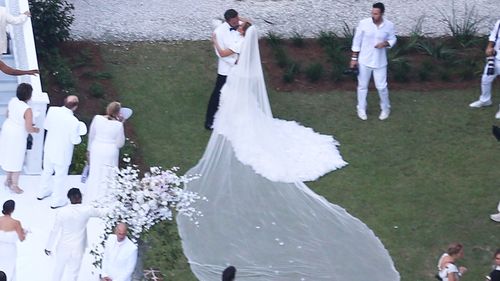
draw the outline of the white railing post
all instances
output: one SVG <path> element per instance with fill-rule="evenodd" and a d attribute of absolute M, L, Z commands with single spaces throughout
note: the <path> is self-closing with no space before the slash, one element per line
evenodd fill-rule
<path fill-rule="evenodd" d="M 23 69 L 38 69 L 38 64 L 32 26 L 31 17 L 23 25 L 10 27 L 10 31 L 12 40 L 12 51 L 14 54 L 16 68 Z M 34 122 L 36 127 L 43 128 L 43 124 L 46 115 L 46 111 L 49 100 L 47 93 L 42 91 L 40 76 L 25 76 L 18 76 L 18 83 L 28 83 L 32 85 L 33 89 L 33 93 L 30 105 L 34 113 Z M 40 174 L 42 169 L 43 146 L 44 140 L 44 129 L 39 134 L 33 134 L 33 144 L 32 149 L 27 151 L 24 170 L 25 174 Z M 16 15 L 29 10 L 29 5 L 28 0 L 6 0 L 6 7 L 11 14 Z"/>

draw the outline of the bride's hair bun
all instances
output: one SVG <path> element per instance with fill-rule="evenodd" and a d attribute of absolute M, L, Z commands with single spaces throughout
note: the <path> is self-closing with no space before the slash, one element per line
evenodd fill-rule
<path fill-rule="evenodd" d="M 2 213 L 5 215 L 11 214 L 14 210 L 15 206 L 15 201 L 11 200 L 7 200 L 3 205 L 3 208 Z"/>

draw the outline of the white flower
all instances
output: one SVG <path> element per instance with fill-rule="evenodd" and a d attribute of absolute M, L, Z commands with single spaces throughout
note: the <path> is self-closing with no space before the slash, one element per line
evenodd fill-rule
<path fill-rule="evenodd" d="M 141 178 L 137 166 L 129 164 L 128 166 L 122 169 L 115 168 L 113 175 L 107 180 L 108 191 L 107 195 L 99 200 L 97 204 L 109 206 L 109 210 L 105 220 L 105 234 L 101 239 L 101 246 L 109 234 L 113 232 L 113 227 L 120 222 L 126 222 L 129 227 L 130 238 L 134 241 L 140 238 L 142 233 L 148 231 L 152 226 L 161 221 L 173 219 L 173 209 L 180 214 L 188 216 L 191 220 L 203 214 L 190 205 L 200 199 L 197 193 L 186 191 L 183 187 L 192 180 L 199 178 L 199 175 L 191 176 L 177 176 L 175 172 L 180 168 L 176 167 L 164 170 L 160 167 L 151 167 L 148 172 Z M 94 256 L 96 261 L 94 265 L 98 265 L 102 259 L 102 248 L 96 247 L 91 251 Z M 122 160 L 129 163 L 131 159 L 127 157 Z M 198 220 L 193 223 L 198 226 Z M 203 200 L 207 200 L 204 196 Z"/>

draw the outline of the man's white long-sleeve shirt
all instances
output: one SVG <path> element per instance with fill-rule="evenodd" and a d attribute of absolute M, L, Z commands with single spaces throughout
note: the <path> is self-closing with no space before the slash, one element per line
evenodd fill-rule
<path fill-rule="evenodd" d="M 355 35 L 353 39 L 352 48 L 352 52 L 359 52 L 358 63 L 359 63 L 372 68 L 379 68 L 387 66 L 387 48 L 375 48 L 376 44 L 386 41 L 389 43 L 389 47 L 393 47 L 396 43 L 397 40 L 395 34 L 394 24 L 390 21 L 386 19 L 383 19 L 382 23 L 378 26 L 374 23 L 372 18 L 368 18 L 361 20 L 356 29 Z"/>

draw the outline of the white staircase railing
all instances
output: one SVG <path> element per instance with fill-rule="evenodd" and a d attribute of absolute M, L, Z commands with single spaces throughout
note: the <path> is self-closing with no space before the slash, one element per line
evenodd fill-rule
<path fill-rule="evenodd" d="M 19 69 L 38 69 L 38 64 L 32 26 L 30 17 L 24 25 L 10 26 L 9 30 L 12 40 L 12 50 L 15 60 L 15 67 Z M 36 127 L 43 128 L 43 123 L 46 115 L 46 111 L 49 100 L 47 93 L 42 91 L 40 76 L 31 76 L 25 75 L 23 76 L 18 76 L 18 83 L 28 83 L 32 85 L 33 89 L 33 94 L 30 102 L 34 115 L 34 122 Z M 24 169 L 24 173 L 29 174 L 37 174 L 41 173 L 42 167 L 43 146 L 44 138 L 44 130 L 37 134 L 33 134 L 33 144 L 32 149 L 27 152 Z M 6 8 L 11 14 L 16 15 L 29 10 L 28 0 L 5 0 Z"/>

